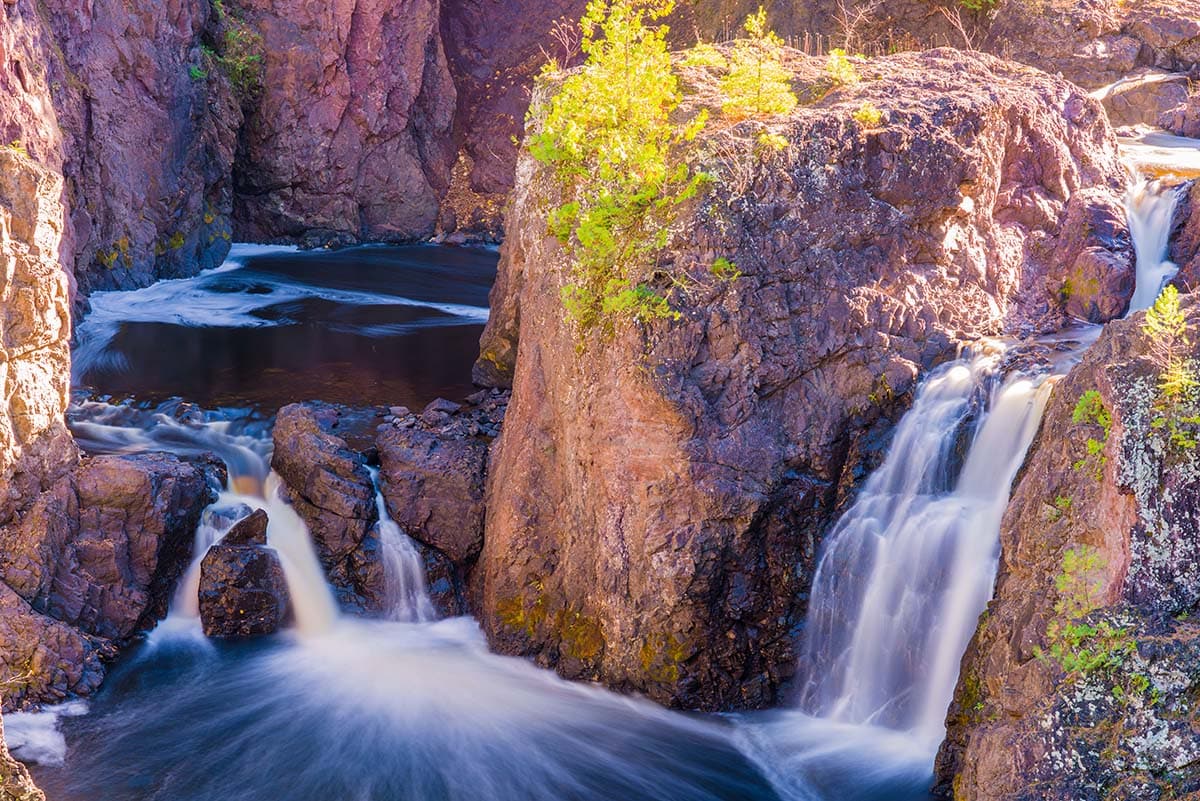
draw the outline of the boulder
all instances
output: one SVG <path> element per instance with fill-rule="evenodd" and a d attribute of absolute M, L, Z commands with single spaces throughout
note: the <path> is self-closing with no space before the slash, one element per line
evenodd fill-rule
<path fill-rule="evenodd" d="M 1110 324 L 1082 359 L 1057 385 L 1002 522 L 1000 566 L 994 593 L 965 656 L 937 765 L 937 795 L 963 801 L 1044 799 L 1192 797 L 1200 788 L 1200 744 L 1195 699 L 1200 691 L 1200 628 L 1194 620 L 1200 609 L 1200 485 L 1195 480 L 1200 460 L 1193 442 L 1173 436 L 1168 418 L 1179 419 L 1160 394 L 1156 346 L 1141 329 L 1144 313 Z M 1109 638 L 1092 637 L 1082 628 L 1079 641 L 1055 652 L 1053 632 L 1086 625 L 1116 632 Z M 1075 411 L 1087 392 L 1111 419 L 1106 430 L 1099 415 Z M 1200 320 L 1196 303 L 1189 295 L 1184 304 L 1193 331 Z M 1194 424 L 1182 421 L 1179 431 L 1195 437 Z"/>
<path fill-rule="evenodd" d="M 366 597 L 378 597 L 379 590 L 370 583 L 377 572 L 363 559 L 376 551 L 368 549 L 353 557 L 377 519 L 376 495 L 364 455 L 349 446 L 339 433 L 352 424 L 357 413 L 351 409 L 315 402 L 286 406 L 278 413 L 273 434 L 274 450 L 271 465 L 283 480 L 287 496 L 308 527 L 321 562 L 343 605 L 352 608 L 364 608 Z"/>
<path fill-rule="evenodd" d="M 487 445 L 477 438 L 451 438 L 416 429 L 391 429 L 382 431 L 377 441 L 381 464 L 381 487 L 389 515 L 412 538 L 443 553 L 457 564 L 471 564 L 482 548 L 484 515 L 484 482 L 487 453 Z"/>
<path fill-rule="evenodd" d="M 215 499 L 219 472 L 210 465 L 189 463 L 164 453 L 124 456 L 101 456 L 84 459 L 78 469 L 41 495 L 19 522 L 0 530 L 0 578 L 37 610 L 99 638 L 122 641 L 164 617 L 174 584 L 190 562 L 196 527 L 203 509 Z"/>
<path fill-rule="evenodd" d="M 1160 115 L 1157 122 L 1158 126 L 1176 135 L 1191 138 L 1200 138 L 1200 94 L 1189 96 L 1186 101 L 1175 107 L 1167 110 Z"/>
<path fill-rule="evenodd" d="M 937 50 L 859 61 L 862 80 L 769 121 L 722 121 L 716 76 L 704 67 L 685 68 L 685 113 L 708 105 L 713 120 L 691 150 L 695 166 L 718 176 L 722 185 L 685 210 L 670 232 L 659 266 L 689 288 L 668 298 L 682 318 L 644 324 L 622 320 L 609 337 L 578 335 L 560 303 L 570 264 L 545 223 L 559 191 L 539 162 L 523 155 L 510 207 L 492 316 L 482 339 L 480 371 L 512 380 L 513 396 L 487 472 L 485 544 L 471 578 L 477 610 L 494 649 L 528 655 L 564 674 L 644 693 L 661 703 L 703 709 L 770 706 L 795 668 L 795 641 L 820 537 L 879 454 L 920 373 L 979 335 L 1056 329 L 1064 320 L 1060 290 L 1079 254 L 1098 247 L 1129 270 L 1132 250 L 1116 216 L 1109 234 L 1066 229 L 1073 210 L 1119 207 L 1126 180 L 1111 129 L 1098 102 L 1067 82 L 983 55 Z M 793 53 L 786 57 L 797 87 L 822 85 L 827 60 Z M 882 110 L 882 124 L 867 129 L 851 116 L 867 102 Z M 787 142 L 778 154 L 763 154 L 754 144 L 764 131 Z M 709 269 L 719 257 L 738 265 L 736 278 L 717 277 Z M 1122 297 L 1101 303 L 1104 318 L 1128 302 Z"/>
<path fill-rule="evenodd" d="M 250 516 L 239 522 L 217 543 L 211 547 L 202 561 L 198 596 L 201 622 L 205 633 L 208 637 L 240 638 L 270 634 L 279 630 L 288 620 L 290 600 L 286 578 L 277 553 L 266 545 L 267 513 L 257 509 Z"/>
<path fill-rule="evenodd" d="M 1104 105 L 1114 126 L 1153 125 L 1165 114 L 1185 104 L 1189 98 L 1189 75 L 1153 70 L 1146 70 L 1127 76 L 1118 82 L 1095 93 Z"/>

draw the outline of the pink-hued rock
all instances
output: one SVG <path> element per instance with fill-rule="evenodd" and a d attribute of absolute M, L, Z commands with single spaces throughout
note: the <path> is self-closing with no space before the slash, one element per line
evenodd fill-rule
<path fill-rule="evenodd" d="M 645 693 L 663 703 L 706 709 L 771 704 L 794 665 L 793 628 L 802 618 L 817 540 L 880 449 L 919 372 L 955 353 L 958 342 L 982 335 L 1057 327 L 1063 319 L 1059 292 L 1069 265 L 1091 249 L 1112 249 L 1115 265 L 1131 261 L 1120 219 L 1109 219 L 1109 232 L 1069 230 L 1068 219 L 1112 215 L 1126 182 L 1113 135 L 1098 103 L 1067 82 L 983 55 L 937 50 L 861 62 L 862 81 L 768 123 L 790 145 L 768 159 L 753 153 L 762 122 L 722 122 L 713 75 L 697 67 L 684 71 L 692 101 L 719 107 L 695 147 L 696 164 L 724 180 L 673 227 L 660 267 L 692 278 L 687 293 L 671 296 L 682 320 L 619 325 L 611 339 L 591 336 L 582 350 L 559 298 L 568 273 L 563 251 L 547 234 L 545 216 L 559 193 L 544 169 L 526 155 L 520 162 L 491 320 L 482 342 L 484 361 L 515 353 L 512 400 L 489 466 L 484 548 L 473 577 L 483 625 L 498 650 L 531 655 L 563 673 Z M 822 81 L 825 59 L 789 58 L 799 84 Z M 867 101 L 884 111 L 883 124 L 867 131 L 850 116 Z M 743 274 L 730 282 L 708 272 L 718 256 L 730 259 Z M 1104 304 L 1108 314 L 1124 307 L 1125 297 Z"/>
<path fill-rule="evenodd" d="M 72 466 L 78 454 L 64 423 L 70 380 L 68 279 L 58 260 L 64 227 L 61 178 L 16 149 L 0 146 L 0 361 L 4 366 L 0 379 L 0 467 L 0 526 Z"/>
<path fill-rule="evenodd" d="M 1159 126 L 1176 135 L 1192 138 L 1200 138 L 1200 94 L 1190 96 L 1184 103 L 1163 113 L 1159 118 L 1158 122 Z"/>
<path fill-rule="evenodd" d="M 329 2 L 269 2 L 265 0 L 240 0 L 229 4 L 263 35 L 266 52 L 264 90 L 247 118 L 237 168 L 237 236 L 243 239 L 304 238 L 308 241 L 404 240 L 433 234 L 440 200 L 448 186 L 455 150 L 450 136 L 455 106 L 455 92 L 442 47 L 437 2 L 429 0 L 396 3 L 383 0 L 333 0 Z"/>
<path fill-rule="evenodd" d="M 1143 0 L 1121 3 L 1092 0 L 1001 0 L 983 42 L 984 50 L 1058 74 L 1092 91 L 1124 78 L 1139 68 L 1152 68 L 1173 72 L 1187 72 L 1200 63 L 1200 0 Z"/>
<path fill-rule="evenodd" d="M 19 522 L 0 530 L 0 578 L 40 611 L 98 637 L 121 641 L 165 615 L 171 588 L 190 560 L 195 530 L 202 508 L 214 499 L 206 469 L 161 453 L 131 456 L 102 456 L 84 459 L 78 468 L 37 499 Z"/>
<path fill-rule="evenodd" d="M 229 247 L 232 198 L 230 176 L 241 113 L 220 70 L 204 70 L 201 42 L 213 20 L 210 3 L 127 4 L 118 0 L 60 0 L 41 4 L 28 0 L 2 5 L 7 22 L 3 38 L 15 37 L 22 67 L 0 67 L 0 81 L 24 86 L 37 103 L 15 112 L 0 98 L 0 132 L 28 142 L 40 161 L 65 176 L 65 205 L 73 233 L 71 250 L 63 252 L 63 262 L 72 268 L 82 292 L 142 286 L 157 278 L 188 275 L 220 263 Z"/>

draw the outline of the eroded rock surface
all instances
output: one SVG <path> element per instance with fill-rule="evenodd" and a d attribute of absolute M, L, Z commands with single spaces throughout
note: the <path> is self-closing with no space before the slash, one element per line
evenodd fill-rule
<path fill-rule="evenodd" d="M 1172 439 L 1158 383 L 1160 370 L 1139 316 L 1110 324 L 1084 358 L 1057 387 L 1006 512 L 1001 530 L 1002 556 L 994 596 L 966 653 L 937 768 L 940 794 L 962 800 L 1159 798 L 1188 797 L 1200 790 L 1200 745 L 1195 697 L 1200 690 L 1200 627 L 1193 621 L 1200 610 L 1200 544 L 1194 535 L 1200 522 L 1200 460 L 1194 447 Z M 1075 623 L 1121 631 L 1104 645 L 1086 638 L 1062 651 L 1067 658 L 1109 654 L 1113 662 L 1085 667 L 1071 666 L 1053 652 L 1051 631 Z M 1108 433 L 1096 415 L 1076 413 L 1077 403 L 1092 391 L 1112 420 Z M 1095 554 L 1091 569 L 1071 574 L 1066 561 L 1068 550 Z M 1066 610 L 1087 597 L 1097 609 L 1076 620 Z M 1194 303 L 1188 302 L 1193 327 L 1197 320 Z M 1089 438 L 1102 446 L 1090 454 Z"/>
<path fill-rule="evenodd" d="M 191 558 L 195 529 L 202 511 L 216 496 L 212 488 L 221 479 L 216 466 L 187 463 L 166 454 L 85 458 L 77 468 L 39 496 L 18 520 L 0 530 L 0 577 L 9 613 L 1 615 L 13 629 L 11 637 L 0 637 L 0 680 L 28 675 L 24 692 L 6 695 L 5 703 L 50 702 L 92 690 L 100 681 L 99 654 L 111 652 L 111 644 L 121 644 L 165 615 L 172 588 Z"/>
<path fill-rule="evenodd" d="M 449 184 L 454 151 L 450 136 L 455 106 L 455 88 L 448 69 L 439 30 L 439 4 L 434 0 L 397 4 L 380 0 L 335 0 L 329 3 L 269 2 L 262 0 L 240 0 L 234 5 L 264 37 L 266 67 L 263 92 L 247 120 L 237 169 L 238 237 L 254 241 L 281 237 L 359 241 L 410 239 L 434 234 L 440 200 Z"/>
<path fill-rule="evenodd" d="M 266 532 L 269 516 L 262 510 L 256 510 L 247 517 L 235 524 L 218 543 L 211 547 L 201 562 L 199 597 L 200 617 L 205 634 L 210 637 L 241 638 L 275 633 L 284 625 L 289 614 L 290 598 L 285 575 L 277 553 L 267 545 Z"/>
<path fill-rule="evenodd" d="M 707 196 L 673 231 L 661 268 L 689 276 L 689 295 L 673 298 L 684 319 L 647 328 L 621 324 L 611 340 L 586 339 L 582 350 L 559 300 L 567 271 L 563 253 L 546 232 L 545 211 L 557 192 L 532 158 L 522 158 L 479 372 L 513 376 L 513 397 L 488 475 L 486 539 L 474 579 L 486 628 L 494 648 L 533 656 L 568 676 L 592 678 L 675 705 L 708 708 L 772 704 L 794 667 L 793 628 L 801 619 L 818 538 L 874 457 L 922 369 L 954 354 L 959 338 L 1059 325 L 1066 268 L 1091 249 L 1111 251 L 1113 266 L 1130 271 L 1130 244 L 1118 218 L 1104 235 L 1067 228 L 1073 209 L 1112 217 L 1126 181 L 1100 104 L 1068 83 L 983 56 L 935 51 L 872 60 L 859 66 L 863 81 L 769 124 L 790 143 L 778 156 L 761 157 L 753 147 L 763 123 L 712 124 L 696 144 L 697 164 L 728 184 Z M 696 68 L 684 74 L 696 96 L 716 104 L 713 75 Z M 822 80 L 825 60 L 791 58 L 799 84 Z M 868 100 L 885 113 L 881 127 L 865 130 L 850 115 Z M 713 277 L 709 268 L 719 256 L 731 260 L 742 274 L 731 281 Z M 1127 298 L 1117 298 L 1099 318 L 1123 308 Z"/>
<path fill-rule="evenodd" d="M 343 605 L 359 609 L 367 607 L 365 599 L 381 597 L 378 548 L 359 549 L 378 517 L 374 489 L 364 455 L 349 447 L 339 433 L 339 426 L 354 415 L 354 411 L 327 404 L 313 402 L 286 406 L 279 411 L 275 422 L 272 467 L 283 479 L 289 499 L 308 527 L 321 562 Z"/>

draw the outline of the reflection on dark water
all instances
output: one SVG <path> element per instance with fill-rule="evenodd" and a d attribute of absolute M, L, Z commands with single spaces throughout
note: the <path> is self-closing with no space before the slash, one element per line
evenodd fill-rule
<path fill-rule="evenodd" d="M 438 396 L 460 397 L 471 392 L 470 372 L 487 312 L 487 296 L 495 274 L 497 254 L 489 250 L 424 246 L 371 247 L 332 252 L 254 251 L 241 255 L 236 247 L 229 267 L 190 279 L 162 282 L 141 291 L 98 294 L 92 298 L 92 310 L 79 327 L 76 351 L 76 383 L 97 393 L 154 402 L 178 396 L 206 407 L 251 405 L 269 413 L 290 402 L 311 399 L 360 405 L 404 405 L 419 407 Z"/>

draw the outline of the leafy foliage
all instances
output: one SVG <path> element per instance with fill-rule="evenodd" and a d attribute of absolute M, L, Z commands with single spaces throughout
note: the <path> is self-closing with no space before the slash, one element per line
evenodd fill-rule
<path fill-rule="evenodd" d="M 1115 626 L 1108 621 L 1088 622 L 1088 617 L 1101 606 L 1105 562 L 1095 548 L 1083 546 L 1068 550 L 1064 555 L 1061 571 L 1055 579 L 1055 587 L 1060 597 L 1054 606 L 1057 616 L 1048 623 L 1046 633 L 1048 653 L 1036 648 L 1034 653 L 1041 659 L 1051 658 L 1069 675 L 1085 675 L 1119 668 L 1136 649 L 1136 642 L 1126 629 Z"/>
<path fill-rule="evenodd" d="M 700 42 L 686 51 L 682 62 L 685 67 L 705 67 L 721 69 L 725 69 L 729 66 L 727 60 L 720 50 L 709 43 Z"/>
<path fill-rule="evenodd" d="M 859 83 L 861 79 L 855 67 L 844 50 L 838 48 L 830 51 L 826 67 L 826 74 L 834 87 L 841 87 L 852 86 Z"/>
<path fill-rule="evenodd" d="M 743 26 L 748 38 L 738 40 L 734 45 L 728 72 L 721 82 L 721 88 L 726 98 L 722 108 L 725 114 L 738 118 L 766 114 L 786 114 L 796 106 L 799 101 L 791 89 L 791 74 L 784 66 L 782 60 L 782 42 L 776 34 L 767 28 L 765 8 L 760 6 L 757 12 L 748 17 Z"/>
<path fill-rule="evenodd" d="M 264 69 L 264 43 L 261 34 L 243 20 L 225 9 L 222 0 L 213 0 L 213 8 L 223 32 L 215 50 L 208 47 L 204 48 L 205 55 L 217 64 L 230 80 L 240 100 L 244 103 L 255 100 L 261 94 Z M 192 78 L 197 79 L 194 72 Z"/>
<path fill-rule="evenodd" d="M 865 102 L 851 115 L 855 120 L 866 128 L 878 128 L 882 122 L 883 116 L 883 112 L 870 102 Z"/>
<path fill-rule="evenodd" d="M 1173 444 L 1193 450 L 1198 444 L 1194 428 L 1200 421 L 1195 408 L 1197 390 L 1200 386 L 1193 363 L 1186 355 L 1191 346 L 1187 316 L 1181 307 L 1178 290 L 1172 285 L 1167 285 L 1162 291 L 1151 308 L 1147 310 L 1141 331 L 1150 339 L 1150 357 L 1159 369 L 1159 416 L 1151 424 L 1156 428 L 1166 428 Z"/>
<path fill-rule="evenodd" d="M 666 25 L 649 25 L 672 11 L 672 0 L 592 0 L 581 22 L 582 48 L 588 59 L 581 69 L 563 77 L 552 99 L 529 113 L 543 116 L 541 130 L 528 143 L 532 157 L 551 167 L 565 199 L 562 205 L 548 212 L 547 225 L 572 258 L 571 279 L 562 292 L 564 304 L 573 320 L 584 330 L 599 324 L 610 329 L 613 315 L 643 320 L 680 316 L 650 284 L 656 254 L 667 243 L 668 229 L 680 205 L 695 196 L 710 179 L 705 173 L 693 172 L 686 163 L 672 164 L 671 151 L 695 139 L 707 120 L 704 114 L 678 125 L 670 119 L 682 100 L 665 39 Z M 542 79 L 555 81 L 559 76 L 551 64 Z"/>
<path fill-rule="evenodd" d="M 1080 470 L 1091 462 L 1097 478 L 1101 476 L 1106 459 L 1103 452 L 1111 431 L 1113 421 L 1111 413 L 1105 405 L 1099 392 L 1095 390 L 1088 390 L 1081 395 L 1072 413 L 1072 422 L 1077 425 L 1099 425 L 1103 432 L 1102 438 L 1089 437 L 1086 441 L 1086 456 L 1076 461 L 1073 466 L 1075 470 Z"/>
<path fill-rule="evenodd" d="M 718 257 L 713 263 L 710 268 L 710 273 L 717 278 L 728 281 L 734 281 L 742 275 L 741 271 L 737 268 L 736 264 L 724 257 Z"/>

